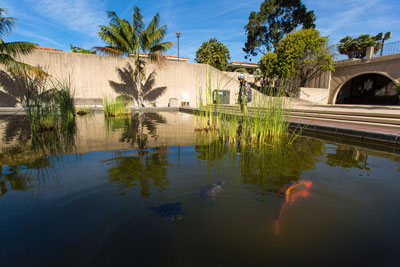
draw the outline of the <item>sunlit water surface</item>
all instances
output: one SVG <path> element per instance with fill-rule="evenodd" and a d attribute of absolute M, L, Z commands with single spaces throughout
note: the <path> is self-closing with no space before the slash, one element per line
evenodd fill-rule
<path fill-rule="evenodd" d="M 77 118 L 77 124 L 70 132 L 37 136 L 31 134 L 23 116 L 0 116 L 0 266 L 234 266 L 301 265 L 336 266 L 340 265 L 397 266 L 400 258 L 400 195 L 399 154 L 368 149 L 369 145 L 351 146 L 335 141 L 300 136 L 290 147 L 269 146 L 259 149 L 239 150 L 227 147 L 203 135 L 195 134 L 193 116 L 181 113 L 154 113 L 136 114 L 130 118 L 106 119 L 100 114 Z"/>

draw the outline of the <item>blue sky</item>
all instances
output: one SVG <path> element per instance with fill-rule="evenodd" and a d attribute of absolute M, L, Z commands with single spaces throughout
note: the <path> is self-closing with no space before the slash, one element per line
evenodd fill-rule
<path fill-rule="evenodd" d="M 169 41 L 176 41 L 175 31 L 183 32 L 180 41 L 180 56 L 189 57 L 191 62 L 194 61 L 196 50 L 200 47 L 201 43 L 215 37 L 226 45 L 230 51 L 232 61 L 245 61 L 242 49 L 246 40 L 246 36 L 243 28 L 247 23 L 250 12 L 259 10 L 262 0 L 246 0 L 242 1 L 226 0 L 215 1 L 211 0 L 194 1 L 184 0 L 148 0 L 142 1 L 110 0 L 0 0 L 0 6 L 8 9 L 9 15 L 18 19 L 15 31 L 5 41 L 29 41 L 44 46 L 70 51 L 69 45 L 72 44 L 86 48 L 103 45 L 102 41 L 97 37 L 98 25 L 107 25 L 106 10 L 116 11 L 119 16 L 130 19 L 134 5 L 141 9 L 146 21 L 150 21 L 156 12 L 160 12 L 162 24 L 168 24 L 168 34 L 164 40 Z M 328 36 L 331 43 L 336 44 L 343 37 L 347 35 L 356 36 L 366 33 L 375 35 L 380 32 L 393 31 L 393 38 L 387 42 L 400 41 L 400 0 L 302 0 L 308 9 L 314 10 L 317 18 L 316 25 L 323 35 Z M 177 55 L 177 49 L 176 45 L 166 53 L 172 55 Z M 259 61 L 259 56 L 251 61 Z"/>

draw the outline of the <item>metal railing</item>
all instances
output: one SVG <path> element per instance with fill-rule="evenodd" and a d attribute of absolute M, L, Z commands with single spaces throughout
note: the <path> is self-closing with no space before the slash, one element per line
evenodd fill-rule
<path fill-rule="evenodd" d="M 395 41 L 397 42 L 388 43 L 384 43 L 383 49 L 378 51 L 374 56 L 374 57 L 378 57 L 382 55 L 382 56 L 395 54 L 400 53 L 400 41 Z M 339 54 L 339 52 L 336 53 L 338 53 L 335 57 L 335 61 L 340 61 L 347 60 L 350 58 L 365 58 L 366 52 L 366 47 L 365 49 L 357 50 L 350 51 L 347 55 Z"/>
<path fill-rule="evenodd" d="M 387 45 L 385 42 L 382 50 L 382 55 L 390 55 L 398 53 L 400 53 L 400 41 L 396 41 L 398 42 L 387 43 Z M 374 55 L 376 56 L 381 55 L 381 51 Z"/>

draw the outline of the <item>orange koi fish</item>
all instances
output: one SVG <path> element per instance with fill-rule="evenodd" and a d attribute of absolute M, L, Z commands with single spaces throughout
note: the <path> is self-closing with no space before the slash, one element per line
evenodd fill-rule
<path fill-rule="evenodd" d="M 297 199 L 301 197 L 305 198 L 309 196 L 309 189 L 310 189 L 312 185 L 312 181 L 306 180 L 299 180 L 297 183 L 292 185 L 285 190 L 284 197 L 284 201 L 280 209 L 277 217 L 274 222 L 274 234 L 277 236 L 281 235 L 280 234 L 280 226 L 279 221 L 282 214 L 286 211 L 289 206 L 293 205 L 296 200 Z"/>

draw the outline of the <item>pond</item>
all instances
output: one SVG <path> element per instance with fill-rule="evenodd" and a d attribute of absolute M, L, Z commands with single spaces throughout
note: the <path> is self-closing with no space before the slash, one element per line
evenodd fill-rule
<path fill-rule="evenodd" d="M 0 252 L 1 266 L 129 266 L 157 265 L 162 266 L 250 266 L 311 264 L 328 266 L 347 265 L 373 265 L 386 266 L 397 265 L 400 255 L 400 212 L 400 153 L 369 148 L 375 144 L 358 143 L 349 145 L 344 141 L 322 137 L 298 137 L 291 146 L 268 146 L 238 150 L 227 146 L 205 134 L 194 132 L 193 115 L 175 112 L 133 114 L 130 118 L 105 119 L 103 113 L 77 118 L 76 125 L 64 133 L 32 134 L 24 117 L 20 115 L 0 115 Z"/>

